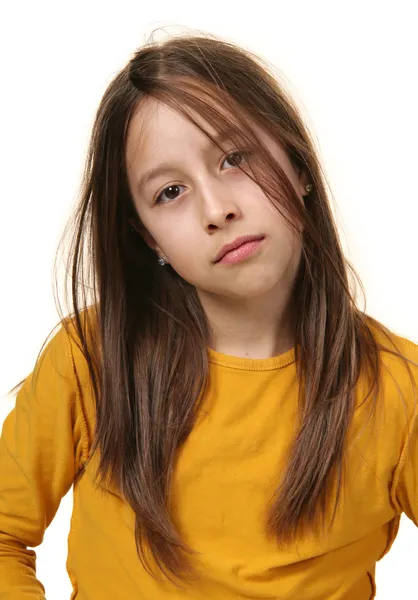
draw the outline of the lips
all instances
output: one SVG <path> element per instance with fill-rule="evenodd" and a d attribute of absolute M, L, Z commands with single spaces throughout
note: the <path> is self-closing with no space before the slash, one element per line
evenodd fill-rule
<path fill-rule="evenodd" d="M 265 236 L 262 234 L 258 234 L 254 235 L 247 235 L 241 236 L 237 238 L 231 243 L 224 245 L 216 257 L 214 263 L 218 262 L 229 252 L 238 248 L 242 245 L 249 242 L 263 239 Z"/>

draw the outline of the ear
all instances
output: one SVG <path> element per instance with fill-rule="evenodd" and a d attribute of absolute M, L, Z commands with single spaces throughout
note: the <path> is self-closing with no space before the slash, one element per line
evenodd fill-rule
<path fill-rule="evenodd" d="M 310 180 L 307 173 L 303 168 L 299 173 L 299 189 L 301 196 L 305 196 L 307 193 L 306 189 L 306 185 L 310 182 Z"/>
<path fill-rule="evenodd" d="M 140 235 L 151 249 L 155 251 L 157 247 L 157 245 L 154 239 L 145 227 L 144 227 L 142 223 L 139 223 L 135 220 L 129 218 L 129 223 L 132 228 Z"/>

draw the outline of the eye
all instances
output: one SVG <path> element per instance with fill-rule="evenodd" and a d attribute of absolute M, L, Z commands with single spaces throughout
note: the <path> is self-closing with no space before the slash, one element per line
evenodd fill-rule
<path fill-rule="evenodd" d="M 162 192 L 156 197 L 155 202 L 157 204 L 163 201 L 164 201 L 164 194 L 168 200 L 173 200 L 177 197 L 179 188 L 183 188 L 186 186 L 184 186 L 176 184 L 175 185 L 171 185 L 162 190 Z"/>
<path fill-rule="evenodd" d="M 161 193 L 159 193 L 155 199 L 154 203 L 158 204 L 162 202 L 164 203 L 168 201 L 175 200 L 180 194 L 180 188 L 184 188 L 185 186 L 178 184 L 173 184 L 163 189 Z M 249 157 L 251 153 L 247 150 L 236 150 L 229 153 L 222 162 L 224 163 L 228 160 L 231 167 L 235 167 L 242 164 Z"/>
<path fill-rule="evenodd" d="M 223 162 L 228 161 L 229 161 L 230 166 L 237 166 L 241 164 L 242 162 L 246 160 L 246 157 L 248 157 L 250 153 L 247 151 L 235 150 L 227 155 Z"/>

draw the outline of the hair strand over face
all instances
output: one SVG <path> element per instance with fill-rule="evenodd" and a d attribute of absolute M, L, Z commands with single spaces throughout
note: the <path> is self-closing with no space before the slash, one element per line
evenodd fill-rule
<path fill-rule="evenodd" d="M 80 202 L 65 235 L 75 230 L 70 255 L 71 299 L 72 315 L 62 322 L 85 355 L 96 401 L 96 424 L 90 459 L 99 450 L 100 458 L 97 473 L 99 482 L 115 489 L 135 511 L 135 536 L 139 558 L 152 576 L 151 560 L 172 580 L 199 577 L 192 560 L 198 554 L 183 542 L 170 517 L 169 492 L 176 453 L 192 430 L 208 384 L 209 370 L 207 351 L 210 327 L 194 287 L 181 278 L 170 266 L 160 268 L 154 253 L 130 225 L 133 219 L 141 227 L 129 188 L 126 167 L 126 138 L 131 119 L 146 98 L 158 98 L 193 120 L 192 111 L 214 124 L 220 132 L 233 125 L 238 141 L 254 147 L 261 159 L 252 172 L 255 179 L 278 209 L 290 214 L 292 222 L 302 225 L 302 259 L 293 291 L 293 303 L 296 308 L 295 344 L 299 391 L 299 424 L 289 455 L 287 468 L 266 511 L 266 532 L 281 544 L 289 543 L 306 528 L 325 532 L 334 520 L 343 479 L 345 442 L 354 407 L 354 389 L 363 368 L 370 378 L 370 390 L 364 402 L 369 401 L 371 419 L 378 399 L 380 373 L 379 348 L 371 328 L 378 328 L 394 346 L 385 327 L 357 307 L 347 279 L 350 271 L 364 291 L 358 276 L 343 254 L 314 145 L 295 105 L 261 59 L 232 44 L 212 37 L 186 35 L 160 42 L 152 42 L 139 49 L 109 85 L 98 108 L 88 152 Z M 284 146 L 294 166 L 307 172 L 314 188 L 303 207 L 279 165 L 249 129 L 248 117 L 272 133 Z M 332 522 L 326 523 L 327 507 L 334 499 Z M 399 348 L 385 350 L 400 355 Z"/>

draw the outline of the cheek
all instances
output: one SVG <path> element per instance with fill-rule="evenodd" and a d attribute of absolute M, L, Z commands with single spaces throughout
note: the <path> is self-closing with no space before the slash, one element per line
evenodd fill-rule
<path fill-rule="evenodd" d="M 201 242 L 194 238 L 184 234 L 171 239 L 163 246 L 168 256 L 172 267 L 182 278 L 192 283 L 192 279 L 203 275 L 205 261 L 209 261 L 211 257 L 207 257 L 201 247 Z"/>
<path fill-rule="evenodd" d="M 287 222 L 283 216 L 279 215 L 276 218 L 276 223 L 273 234 L 277 242 L 274 245 L 276 254 L 279 258 L 279 263 L 281 264 L 281 268 L 292 268 L 292 265 L 296 265 L 299 263 L 303 242 L 301 233 Z"/>
<path fill-rule="evenodd" d="M 202 264 L 196 256 L 195 254 L 187 253 L 187 254 L 176 257 L 176 261 L 171 261 L 171 266 L 179 276 L 190 284 L 197 288 L 206 288 L 211 279 L 208 272 L 203 268 Z"/>
<path fill-rule="evenodd" d="M 273 204 L 269 202 L 271 210 L 272 226 L 277 232 L 287 240 L 299 239 L 303 230 L 302 227 L 294 217 L 284 207 L 280 206 L 278 210 Z"/>
<path fill-rule="evenodd" d="M 302 238 L 301 233 L 297 231 L 292 227 L 286 225 L 286 232 L 287 230 L 286 238 L 286 242 L 288 245 L 291 258 L 292 256 L 297 260 L 299 259 L 302 247 Z"/>

